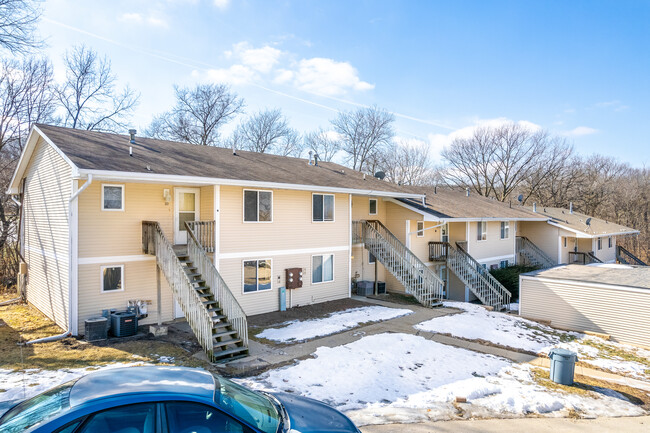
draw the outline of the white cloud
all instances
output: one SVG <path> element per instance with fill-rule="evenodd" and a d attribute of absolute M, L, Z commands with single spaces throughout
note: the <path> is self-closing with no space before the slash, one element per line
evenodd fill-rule
<path fill-rule="evenodd" d="M 229 5 L 230 4 L 230 0 L 213 0 L 213 4 L 218 8 L 222 10 L 226 9 Z"/>
<path fill-rule="evenodd" d="M 562 135 L 571 137 L 575 137 L 589 135 L 597 133 L 599 131 L 596 129 L 584 126 L 580 126 L 578 127 L 577 127 L 572 130 L 563 132 Z"/>
<path fill-rule="evenodd" d="M 161 18 L 152 16 L 145 16 L 139 13 L 125 13 L 118 18 L 123 22 L 142 25 L 142 24 L 146 24 L 155 27 L 168 28 L 168 25 L 167 21 Z"/>
<path fill-rule="evenodd" d="M 234 55 L 238 57 L 244 65 L 250 66 L 253 69 L 263 73 L 269 73 L 278 61 L 283 52 L 276 48 L 271 47 L 267 45 L 261 48 L 251 48 L 247 42 L 242 42 L 234 45 Z M 226 56 L 233 56 L 233 51 L 227 51 Z"/>
<path fill-rule="evenodd" d="M 255 76 L 255 72 L 250 68 L 244 65 L 235 64 L 228 68 L 216 69 L 212 69 L 207 72 L 207 77 L 212 81 L 219 83 L 225 83 L 235 85 L 245 84 L 251 81 Z"/>
<path fill-rule="evenodd" d="M 338 62 L 332 59 L 326 58 L 313 58 L 300 60 L 295 74 L 294 85 L 298 88 L 305 91 L 329 96 L 333 96 L 345 94 L 349 90 L 354 90 L 361 91 L 374 89 L 374 85 L 360 80 L 358 72 L 353 66 L 346 62 Z"/>
<path fill-rule="evenodd" d="M 293 71 L 285 69 L 279 69 L 274 80 L 274 82 L 280 84 L 284 84 L 288 83 L 292 81 L 295 75 Z"/>
<path fill-rule="evenodd" d="M 606 109 L 611 109 L 617 112 L 623 111 L 628 109 L 630 107 L 629 106 L 622 104 L 621 101 L 617 100 L 611 100 L 613 101 L 609 101 L 599 102 L 595 104 L 594 105 L 595 108 Z"/>

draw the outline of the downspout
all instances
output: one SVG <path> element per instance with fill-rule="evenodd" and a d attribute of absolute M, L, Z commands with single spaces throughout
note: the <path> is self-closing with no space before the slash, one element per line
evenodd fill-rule
<path fill-rule="evenodd" d="M 72 324 L 72 314 L 68 314 L 68 329 L 61 334 L 53 336 L 32 340 L 22 344 L 27 345 L 38 343 L 44 343 L 48 342 L 55 341 L 71 336 Z M 86 183 L 80 188 L 70 197 L 68 210 L 72 204 L 84 190 L 92 184 L 93 180 L 93 175 L 88 173 L 88 177 Z M 70 283 L 69 288 L 69 295 L 68 299 L 70 304 L 72 301 L 72 286 Z M 72 248 L 70 248 L 69 255 L 70 255 L 69 259 L 70 263 L 73 263 L 72 258 Z M 69 305 L 69 311 L 71 309 Z"/>

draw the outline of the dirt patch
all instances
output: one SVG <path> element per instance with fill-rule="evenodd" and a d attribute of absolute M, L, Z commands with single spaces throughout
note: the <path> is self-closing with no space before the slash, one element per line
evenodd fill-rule
<path fill-rule="evenodd" d="M 248 317 L 248 324 L 250 328 L 260 329 L 277 326 L 285 322 L 296 320 L 304 320 L 324 318 L 333 313 L 353 308 L 366 307 L 372 304 L 351 299 L 341 299 L 327 302 L 291 308 L 283 312 L 279 311 L 251 316 Z"/>
<path fill-rule="evenodd" d="M 368 298 L 375 299 L 388 302 L 405 305 L 421 305 L 417 299 L 411 295 L 407 294 L 387 292 L 389 293 L 378 295 L 374 295 L 368 296 Z"/>

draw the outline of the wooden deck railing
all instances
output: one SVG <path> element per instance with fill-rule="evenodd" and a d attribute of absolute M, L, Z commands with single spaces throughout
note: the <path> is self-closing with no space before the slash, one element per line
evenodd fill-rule
<path fill-rule="evenodd" d="M 205 281 L 207 286 L 222 310 L 222 314 L 226 316 L 228 321 L 237 332 L 243 343 L 248 347 L 248 329 L 246 316 L 242 308 L 215 267 L 213 261 L 206 255 L 204 247 L 194 232 L 191 223 L 185 222 L 188 234 L 187 243 L 187 249 L 190 260 L 197 267 L 197 271 Z"/>
<path fill-rule="evenodd" d="M 193 235 L 203 247 L 206 252 L 211 253 L 215 253 L 215 221 L 214 220 L 210 221 L 189 221 L 185 223 L 189 228 L 193 234 Z"/>
<path fill-rule="evenodd" d="M 448 242 L 443 242 L 433 241 L 429 243 L 429 261 L 446 261 L 448 257 Z"/>
<path fill-rule="evenodd" d="M 174 294 L 174 298 L 179 304 L 185 316 L 199 343 L 211 359 L 213 352 L 213 323 L 210 315 L 190 280 L 175 252 L 172 245 L 166 238 L 158 222 L 152 221 L 142 221 L 142 237 L 143 251 L 147 254 L 155 255 L 157 264 L 165 276 Z"/>

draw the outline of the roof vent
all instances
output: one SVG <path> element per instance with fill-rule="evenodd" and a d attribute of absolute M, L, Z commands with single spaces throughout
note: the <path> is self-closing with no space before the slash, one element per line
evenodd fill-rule
<path fill-rule="evenodd" d="M 573 204 L 574 203 L 570 202 L 569 211 L 570 214 L 573 214 Z"/>
<path fill-rule="evenodd" d="M 428 206 L 426 204 L 426 192 L 422 197 L 422 206 L 424 207 Z"/>
<path fill-rule="evenodd" d="M 236 150 L 236 148 L 234 140 L 233 139 L 232 148 L 232 154 L 236 156 L 237 155 Z"/>
<path fill-rule="evenodd" d="M 318 166 L 318 159 L 319 157 L 317 153 L 314 153 L 314 166 Z"/>
<path fill-rule="evenodd" d="M 130 141 L 131 144 L 135 144 L 135 136 L 137 132 L 135 129 L 129 129 Z"/>
<path fill-rule="evenodd" d="M 434 186 L 434 194 L 437 194 L 437 186 Z"/>
<path fill-rule="evenodd" d="M 363 177 L 364 182 L 366 179 L 366 175 L 364 172 Z"/>
<path fill-rule="evenodd" d="M 311 150 L 307 153 L 309 153 L 309 158 L 308 165 L 312 165 L 312 155 L 315 153 Z"/>
<path fill-rule="evenodd" d="M 385 177 L 386 176 L 384 172 L 383 171 L 379 171 L 374 174 L 374 177 L 380 180 L 383 180 Z"/>
<path fill-rule="evenodd" d="M 535 203 L 533 203 L 533 212 L 537 212 L 537 204 Z"/>
<path fill-rule="evenodd" d="M 470 191 L 469 187 L 466 187 L 466 196 L 469 197 L 470 195 Z"/>

